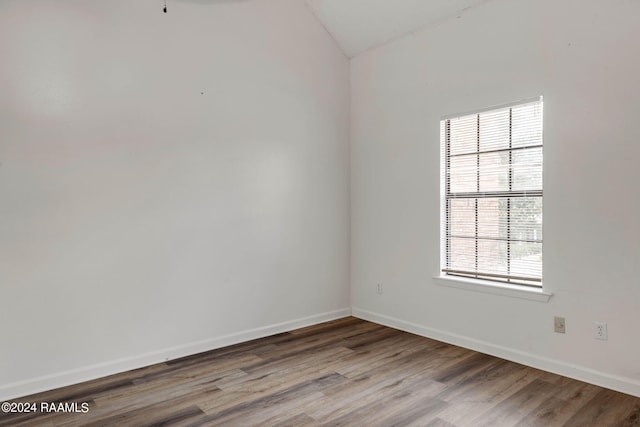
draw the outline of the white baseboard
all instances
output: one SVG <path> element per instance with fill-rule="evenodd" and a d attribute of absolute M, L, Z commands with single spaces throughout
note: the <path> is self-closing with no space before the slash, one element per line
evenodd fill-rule
<path fill-rule="evenodd" d="M 627 378 L 616 376 L 560 361 L 535 355 L 467 337 L 427 327 L 392 317 L 353 307 L 324 313 L 200 341 L 157 351 L 98 364 L 0 386 L 0 402 L 48 390 L 131 370 L 174 359 L 288 331 L 352 315 L 356 317 L 415 334 L 498 357 L 515 362 L 635 396 L 640 398 L 640 383 Z"/>
<path fill-rule="evenodd" d="M 34 378 L 23 381 L 0 386 L 0 402 L 36 393 L 82 382 L 151 365 L 186 356 L 284 332 L 320 323 L 345 317 L 351 314 L 351 308 L 337 310 L 253 329 L 164 349 L 144 354 L 124 358 L 53 374 Z"/>
<path fill-rule="evenodd" d="M 631 379 L 608 374 L 565 362 L 534 355 L 528 353 L 440 330 L 427 327 L 393 317 L 380 314 L 357 308 L 352 306 L 352 316 L 425 337 L 466 348 L 560 375 L 635 396 L 640 398 L 640 383 Z"/>

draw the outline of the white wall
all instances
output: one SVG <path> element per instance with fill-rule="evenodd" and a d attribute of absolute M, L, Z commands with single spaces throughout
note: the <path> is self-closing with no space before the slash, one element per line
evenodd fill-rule
<path fill-rule="evenodd" d="M 640 2 L 625 0 L 606 2 L 595 0 L 494 0 L 434 29 L 421 31 L 352 59 L 352 257 L 351 261 L 352 307 L 357 315 L 593 382 L 640 396 L 640 341 L 637 334 L 640 323 L 640 129 L 637 122 L 640 115 Z M 439 121 L 442 116 L 538 96 L 545 96 L 545 129 L 544 288 L 554 294 L 549 304 L 438 286 L 431 278 L 439 273 Z M 592 321 L 608 322 L 609 341 L 594 341 Z M 553 315 L 566 316 L 567 334 L 553 334 Z M 384 295 L 376 295 L 375 283 L 384 283 Z"/>
<path fill-rule="evenodd" d="M 0 397 L 8 398 L 243 340 L 347 314 L 349 307 L 349 61 L 300 0 L 218 2 L 169 0 L 169 13 L 163 14 L 161 0 L 3 0 L 0 5 L 0 323 L 3 329 L 0 351 Z"/>

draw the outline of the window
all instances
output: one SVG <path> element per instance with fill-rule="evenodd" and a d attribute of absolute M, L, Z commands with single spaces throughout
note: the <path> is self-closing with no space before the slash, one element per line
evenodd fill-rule
<path fill-rule="evenodd" d="M 447 275 L 538 287 L 542 287 L 543 141 L 543 104 L 541 97 L 534 100 L 444 119 L 440 123 L 442 155 L 442 273 Z"/>

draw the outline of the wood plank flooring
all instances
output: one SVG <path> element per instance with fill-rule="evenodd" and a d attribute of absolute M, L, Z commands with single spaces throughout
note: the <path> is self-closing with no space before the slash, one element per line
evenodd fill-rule
<path fill-rule="evenodd" d="M 13 400 L 19 402 L 89 403 L 87 413 L 51 413 L 0 414 L 0 426 L 273 426 L 427 426 L 431 427 L 498 426 L 590 426 L 605 427 L 640 426 L 640 399 L 507 361 L 354 318 L 349 317 L 112 376 Z"/>

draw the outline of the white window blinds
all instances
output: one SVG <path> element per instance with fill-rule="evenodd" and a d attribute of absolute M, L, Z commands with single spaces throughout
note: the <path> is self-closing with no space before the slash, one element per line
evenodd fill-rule
<path fill-rule="evenodd" d="M 442 271 L 446 274 L 541 287 L 542 278 L 543 144 L 542 98 L 532 101 L 442 120 L 441 126 L 443 206 Z"/>

